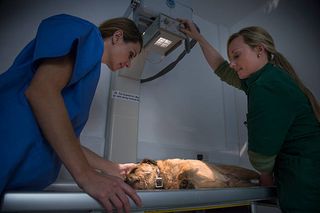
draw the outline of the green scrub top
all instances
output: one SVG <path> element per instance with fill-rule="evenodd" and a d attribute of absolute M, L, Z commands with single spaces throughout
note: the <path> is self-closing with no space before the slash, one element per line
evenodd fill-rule
<path fill-rule="evenodd" d="M 278 192 L 280 206 L 284 212 L 320 212 L 320 125 L 314 114 L 308 98 L 303 93 L 287 72 L 274 65 L 269 63 L 245 80 L 240 80 L 237 75 L 229 66 L 227 62 L 223 62 L 215 71 L 218 76 L 224 81 L 240 89 L 244 90 L 248 97 L 248 111 L 247 116 L 248 138 L 248 150 L 263 156 L 277 156 L 274 170 Z"/>

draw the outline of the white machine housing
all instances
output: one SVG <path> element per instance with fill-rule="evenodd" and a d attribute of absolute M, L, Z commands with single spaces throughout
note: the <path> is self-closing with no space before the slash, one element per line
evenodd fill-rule
<path fill-rule="evenodd" d="M 133 18 L 140 30 L 145 30 L 143 35 L 144 43 L 144 47 L 141 53 L 134 59 L 130 68 L 124 68 L 118 72 L 112 74 L 109 101 L 108 123 L 107 128 L 107 144 L 105 148 L 105 157 L 110 160 L 120 163 L 133 162 L 137 162 L 138 127 L 139 115 L 140 89 L 140 80 L 148 53 L 155 51 L 165 56 L 174 50 L 180 44 L 182 40 L 186 38 L 184 34 L 179 31 L 179 23 L 176 18 L 192 18 L 192 9 L 185 6 L 176 4 L 175 6 L 169 8 L 164 0 L 148 1 L 140 1 L 137 8 L 133 9 Z M 161 49 L 161 47 L 155 47 L 154 44 L 161 36 L 170 38 L 174 42 L 165 49 Z M 165 15 L 164 13 L 175 14 L 175 17 Z M 156 12 L 158 8 L 167 8 Z"/>

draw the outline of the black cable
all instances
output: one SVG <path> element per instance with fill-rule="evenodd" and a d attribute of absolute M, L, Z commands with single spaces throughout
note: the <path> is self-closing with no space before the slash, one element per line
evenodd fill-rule
<path fill-rule="evenodd" d="M 168 65 L 166 67 L 156 74 L 148 78 L 142 79 L 140 81 L 141 83 L 145 83 L 146 82 L 151 81 L 160 77 L 171 71 L 182 59 L 186 54 L 190 52 L 190 50 L 194 47 L 197 42 L 197 41 L 193 39 L 189 42 L 188 36 L 185 40 L 185 50 L 179 55 L 177 59 Z M 200 34 L 200 31 L 197 25 L 195 24 L 194 24 L 198 31 Z"/>

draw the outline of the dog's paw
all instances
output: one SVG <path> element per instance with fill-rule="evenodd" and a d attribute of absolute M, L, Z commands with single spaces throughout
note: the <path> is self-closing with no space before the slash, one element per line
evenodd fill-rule
<path fill-rule="evenodd" d="M 195 187 L 193 183 L 191 183 L 193 182 L 187 179 L 183 179 L 183 181 L 182 179 L 179 185 L 179 189 L 194 189 Z"/>

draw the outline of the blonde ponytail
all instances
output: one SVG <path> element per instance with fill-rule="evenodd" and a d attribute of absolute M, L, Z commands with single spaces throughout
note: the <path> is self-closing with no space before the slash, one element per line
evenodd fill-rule
<path fill-rule="evenodd" d="M 273 60 L 269 61 L 272 63 L 279 66 L 280 67 L 289 73 L 289 74 L 294 80 L 302 91 L 308 98 L 311 105 L 313 109 L 313 111 L 319 122 L 320 122 L 320 107 L 319 103 L 314 96 L 310 90 L 304 85 L 292 66 L 284 56 L 280 53 L 276 51 L 274 53 L 270 53 L 274 55 Z"/>

